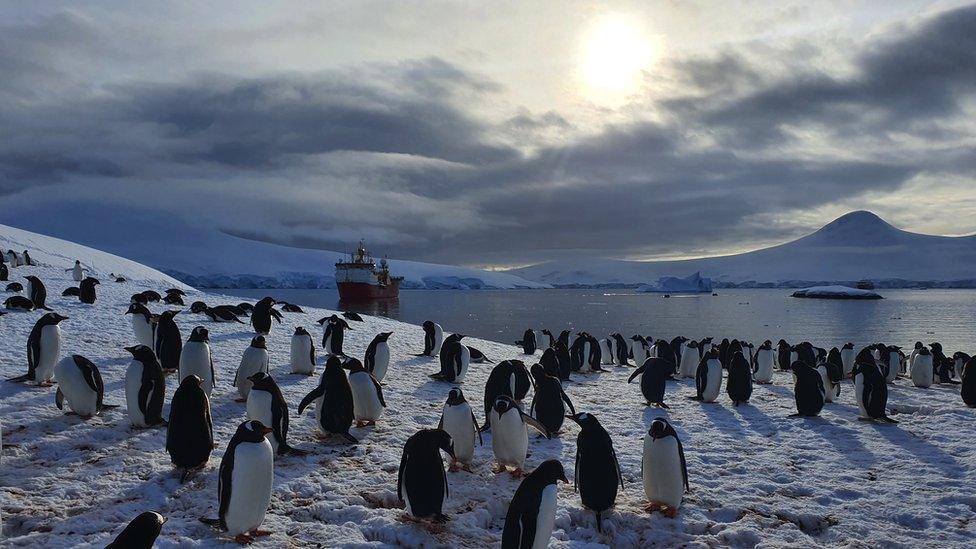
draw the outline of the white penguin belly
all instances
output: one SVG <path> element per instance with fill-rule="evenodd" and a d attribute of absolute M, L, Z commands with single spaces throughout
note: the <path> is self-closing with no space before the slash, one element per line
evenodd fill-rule
<path fill-rule="evenodd" d="M 889 363 L 890 367 L 886 376 L 886 382 L 892 383 L 896 380 L 898 375 L 900 372 L 900 357 L 895 353 L 889 353 Z"/>
<path fill-rule="evenodd" d="M 268 374 L 268 355 L 266 350 L 254 347 L 248 347 L 244 352 L 241 363 L 237 371 L 235 378 L 235 384 L 242 398 L 247 398 L 253 383 L 248 377 L 260 371 Z"/>
<path fill-rule="evenodd" d="M 644 491 L 649 502 L 659 502 L 675 508 L 680 506 L 684 489 L 683 482 L 683 477 L 676 439 L 670 436 L 655 440 L 647 434 L 644 444 L 642 472 Z"/>
<path fill-rule="evenodd" d="M 153 346 L 153 332 L 151 324 L 141 315 L 137 314 L 133 314 L 131 318 L 131 324 L 136 339 L 138 343 L 151 347 Z"/>
<path fill-rule="evenodd" d="M 264 425 L 270 428 L 274 428 L 273 422 L 272 405 L 272 396 L 269 392 L 262 390 L 250 391 L 247 398 L 246 409 L 247 419 L 260 421 Z M 266 434 L 266 436 L 276 453 L 279 443 L 276 438 L 274 432 Z"/>
<path fill-rule="evenodd" d="M 324 338 L 323 344 L 322 351 L 330 355 L 332 354 L 332 335 L 330 334 Z"/>
<path fill-rule="evenodd" d="M 773 374 L 773 360 L 774 354 L 772 350 L 764 350 L 759 351 L 757 358 L 757 370 L 754 377 L 757 382 L 768 383 L 772 380 Z"/>
<path fill-rule="evenodd" d="M 437 356 L 440 352 L 442 346 L 443 340 L 443 330 L 440 325 L 435 323 L 434 330 L 434 345 L 431 354 Z"/>
<path fill-rule="evenodd" d="M 138 396 L 141 388 L 143 367 L 142 363 L 136 360 L 132 360 L 126 370 L 125 379 L 125 390 L 128 415 L 132 424 L 137 427 L 146 427 L 147 425 L 144 415 L 139 406 L 139 400 Z"/>
<path fill-rule="evenodd" d="M 373 375 L 377 381 L 382 382 L 387 373 L 390 357 L 389 345 L 385 342 L 381 342 L 376 345 L 374 357 Z"/>
<path fill-rule="evenodd" d="M 854 377 L 854 382 L 856 397 L 856 399 L 861 417 L 868 418 L 869 416 L 867 412 L 865 403 L 863 401 L 864 375 L 860 373 Z"/>
<path fill-rule="evenodd" d="M 470 361 L 470 351 L 463 343 L 460 347 L 460 365 L 459 372 L 456 377 L 456 383 L 463 383 Z"/>
<path fill-rule="evenodd" d="M 825 402 L 833 402 L 835 395 L 835 386 L 830 380 L 828 375 L 826 366 L 822 364 L 817 367 L 818 372 L 821 377 L 824 389 Z"/>
<path fill-rule="evenodd" d="M 55 365 L 55 377 L 58 383 L 58 388 L 62 393 L 69 408 L 80 416 L 89 417 L 96 413 L 97 395 L 86 382 L 81 371 L 74 362 L 73 358 L 69 356 L 64 358 Z"/>
<path fill-rule="evenodd" d="M 694 378 L 699 361 L 696 353 L 685 352 L 682 356 L 679 368 L 679 376 L 685 378 Z"/>
<path fill-rule="evenodd" d="M 527 429 L 518 411 L 513 409 L 507 412 L 501 417 L 492 409 L 491 416 L 492 448 L 498 462 L 506 465 L 510 465 L 521 468 L 526 457 L 528 444 L 528 436 Z"/>
<path fill-rule="evenodd" d="M 269 442 L 265 440 L 260 443 L 240 443 L 235 450 L 233 470 L 231 476 L 232 487 L 230 500 L 225 516 L 225 521 L 230 535 L 235 536 L 258 528 L 262 523 L 269 506 L 273 481 L 273 451 Z"/>
<path fill-rule="evenodd" d="M 325 394 L 321 397 L 316 398 L 314 402 L 315 408 L 316 425 L 320 432 L 326 433 L 322 426 L 322 413 L 323 413 Z"/>
<path fill-rule="evenodd" d="M 469 463 L 474 456 L 475 429 L 477 428 L 473 423 L 470 406 L 465 402 L 456 406 L 445 405 L 442 416 L 443 421 L 442 428 L 451 436 L 454 446 L 455 458 L 464 463 Z"/>
<path fill-rule="evenodd" d="M 542 492 L 536 523 L 535 537 L 532 544 L 532 549 L 546 549 L 549 545 L 551 534 L 554 527 L 555 515 L 557 503 L 557 488 L 555 484 L 545 486 Z"/>
<path fill-rule="evenodd" d="M 855 354 L 853 349 L 842 349 L 841 352 L 841 357 L 843 366 L 844 376 L 849 377 L 853 369 L 854 363 Z"/>
<path fill-rule="evenodd" d="M 202 386 L 208 397 L 212 394 L 214 381 L 212 375 L 210 349 L 206 343 L 200 342 L 188 342 L 183 345 L 179 363 L 179 376 L 181 381 L 190 375 L 197 375 L 204 381 Z"/>
<path fill-rule="evenodd" d="M 714 402 L 717 398 L 720 391 L 722 376 L 722 372 L 721 363 L 716 359 L 710 359 L 706 365 L 707 369 L 707 376 L 706 385 L 702 395 L 704 402 Z"/>
<path fill-rule="evenodd" d="M 608 340 L 604 339 L 600 339 L 599 342 L 601 353 L 601 364 L 613 364 L 613 359 L 611 353 L 611 344 Z"/>
<path fill-rule="evenodd" d="M 356 420 L 367 421 L 375 421 L 381 416 L 384 409 L 379 399 L 375 385 L 367 372 L 360 371 L 349 374 L 348 379 L 353 397 L 354 416 Z"/>
<path fill-rule="evenodd" d="M 290 360 L 292 373 L 304 374 L 308 375 L 314 373 L 314 365 L 311 361 L 310 351 L 311 343 L 311 336 L 300 335 L 292 338 Z"/>
<path fill-rule="evenodd" d="M 921 388 L 929 387 L 933 381 L 933 364 L 932 355 L 917 355 L 911 370 L 911 378 L 914 385 Z"/>
<path fill-rule="evenodd" d="M 42 328 L 40 336 L 39 355 L 35 371 L 35 381 L 39 383 L 44 382 L 49 382 L 54 376 L 55 365 L 59 358 L 62 338 L 60 327 L 56 325 L 49 325 Z"/>

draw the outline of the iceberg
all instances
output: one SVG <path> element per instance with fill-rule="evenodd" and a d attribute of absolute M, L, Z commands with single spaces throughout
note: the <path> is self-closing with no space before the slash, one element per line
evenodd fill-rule
<path fill-rule="evenodd" d="M 712 282 L 710 278 L 703 278 L 700 272 L 697 272 L 685 278 L 666 276 L 659 278 L 657 282 L 649 284 L 642 284 L 636 288 L 636 292 L 657 293 L 712 293 Z"/>
<path fill-rule="evenodd" d="M 873 291 L 853 288 L 845 286 L 835 285 L 828 285 L 826 286 L 815 286 L 799 290 L 793 293 L 791 297 L 804 298 L 837 299 L 882 299 L 882 296 Z"/>

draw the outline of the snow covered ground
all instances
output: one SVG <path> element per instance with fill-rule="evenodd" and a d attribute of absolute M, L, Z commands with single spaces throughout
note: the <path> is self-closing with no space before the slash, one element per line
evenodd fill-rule
<path fill-rule="evenodd" d="M 907 380 L 896 381 L 889 402 L 897 426 L 859 422 L 851 386 L 845 384 L 840 402 L 827 405 L 820 419 L 787 418 L 794 411 L 790 375 L 777 373 L 772 386 L 757 386 L 749 405 L 733 408 L 724 393 L 714 405 L 687 400 L 695 392 L 690 379 L 668 385 L 670 411 L 644 408 L 638 384 L 625 384 L 632 369 L 611 366 L 610 373 L 577 375 L 565 388 L 579 410 L 595 414 L 612 435 L 626 483 L 601 535 L 571 486 L 561 486 L 552 547 L 741 546 L 971 546 L 976 532 L 976 451 L 971 441 L 976 411 L 964 407 L 956 387 L 913 388 Z M 50 266 L 14 268 L 11 279 L 34 273 L 48 284 L 50 306 L 65 314 L 63 354 L 80 353 L 97 363 L 106 382 L 106 402 L 124 405 L 87 421 L 65 415 L 54 406 L 54 389 L 0 382 L 0 407 L 5 443 L 0 479 L 3 502 L 3 545 L 16 547 L 103 546 L 137 513 L 154 508 L 168 517 L 158 547 L 214 546 L 219 539 L 198 517 L 217 515 L 217 469 L 223 450 L 245 413 L 230 380 L 252 335 L 249 325 L 212 323 L 202 315 L 176 315 L 184 337 L 199 323 L 210 330 L 218 379 L 212 402 L 217 447 L 207 468 L 182 486 L 168 461 L 164 429 L 132 430 L 125 415 L 122 380 L 128 359 L 122 346 L 135 343 L 125 311 L 130 294 L 149 288 L 159 291 L 173 285 L 165 276 L 146 268 L 126 284 L 103 281 L 96 304 L 89 306 L 59 295 L 71 282 L 55 259 L 78 255 L 70 245 L 47 242 Z M 359 445 L 320 442 L 315 438 L 312 413 L 294 419 L 297 404 L 317 380 L 287 374 L 289 339 L 297 324 L 322 337 L 314 321 L 332 311 L 308 309 L 306 314 L 287 313 L 268 339 L 273 372 L 292 410 L 291 443 L 312 454 L 277 458 L 271 507 L 264 526 L 274 534 L 259 540 L 258 546 L 424 546 L 481 547 L 498 545 L 507 505 L 519 482 L 508 475 L 492 475 L 490 435 L 476 452 L 476 472 L 448 473 L 450 493 L 445 510 L 454 520 L 432 529 L 404 520 L 396 502 L 396 471 L 405 439 L 419 428 L 435 426 L 450 385 L 431 381 L 426 375 L 438 369 L 435 359 L 411 356 L 422 348 L 421 328 L 371 316 L 348 333 L 346 352 L 360 357 L 376 332 L 391 331 L 392 365 L 383 387 L 389 407 L 375 428 L 354 429 Z M 692 488 L 676 520 L 644 513 L 640 469 L 642 439 L 652 418 L 669 416 L 684 442 Z M 9 377 L 26 372 L 25 339 L 39 313 L 11 313 L 0 319 L 0 374 Z M 577 427 L 568 421 L 561 436 L 549 441 L 532 437 L 527 467 L 559 457 L 572 481 Z M 463 387 L 481 422 L 483 387 L 491 365 L 472 365 Z M 476 340 L 468 342 L 495 360 L 524 357 L 511 345 Z M 211 305 L 240 300 L 193 291 L 188 300 L 203 299 Z M 164 418 L 177 380 L 169 377 Z M 829 347 L 843 342 L 814 342 Z"/>

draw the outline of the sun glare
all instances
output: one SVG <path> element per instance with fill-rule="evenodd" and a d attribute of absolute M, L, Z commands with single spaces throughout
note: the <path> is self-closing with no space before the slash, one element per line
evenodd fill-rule
<path fill-rule="evenodd" d="M 600 19 L 584 39 L 580 71 L 586 94 L 592 100 L 603 103 L 612 103 L 622 101 L 629 95 L 637 91 L 641 83 L 643 72 L 653 63 L 659 52 L 653 40 L 642 32 L 640 28 L 620 15 Z"/>

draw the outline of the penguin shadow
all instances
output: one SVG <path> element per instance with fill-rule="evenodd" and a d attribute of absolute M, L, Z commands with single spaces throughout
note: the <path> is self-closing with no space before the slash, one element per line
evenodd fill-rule
<path fill-rule="evenodd" d="M 815 433 L 836 448 L 837 452 L 845 456 L 849 459 L 868 464 L 873 464 L 876 460 L 874 454 L 862 442 L 858 431 L 845 426 L 822 416 L 813 417 L 791 418 L 799 421 L 798 426 L 807 431 Z"/>
<path fill-rule="evenodd" d="M 652 422 L 658 418 L 663 418 L 670 422 L 672 421 L 671 410 L 659 407 L 660 406 L 645 406 L 642 416 L 644 427 L 644 432 L 647 432 Z"/>
<path fill-rule="evenodd" d="M 311 380 L 311 383 L 317 383 L 318 378 L 315 373 L 309 375 L 292 373 L 287 369 L 291 367 L 287 365 L 282 365 L 278 371 L 271 373 L 277 385 L 282 386 L 289 386 L 303 384 Z"/>
<path fill-rule="evenodd" d="M 210 336 L 211 343 L 224 341 L 243 340 L 249 341 L 255 336 L 254 331 L 248 330 L 239 331 L 220 334 Z"/>
<path fill-rule="evenodd" d="M 925 465 L 939 468 L 945 475 L 955 478 L 959 478 L 966 475 L 956 458 L 937 446 L 929 442 L 920 436 L 904 429 L 899 424 L 881 424 L 872 422 L 870 426 L 890 443 L 913 455 Z"/>
<path fill-rule="evenodd" d="M 747 433 L 739 416 L 735 414 L 727 407 L 725 402 L 716 402 L 712 403 L 703 403 L 701 406 L 703 413 L 708 416 L 714 426 L 719 427 L 722 431 L 728 433 L 731 429 L 739 437 L 745 437 Z"/>
<path fill-rule="evenodd" d="M 408 366 L 415 365 L 426 365 L 435 362 L 439 361 L 439 358 L 435 356 L 411 356 L 405 360 L 396 361 L 398 365 Z M 392 360 L 391 365 L 392 367 Z"/>

